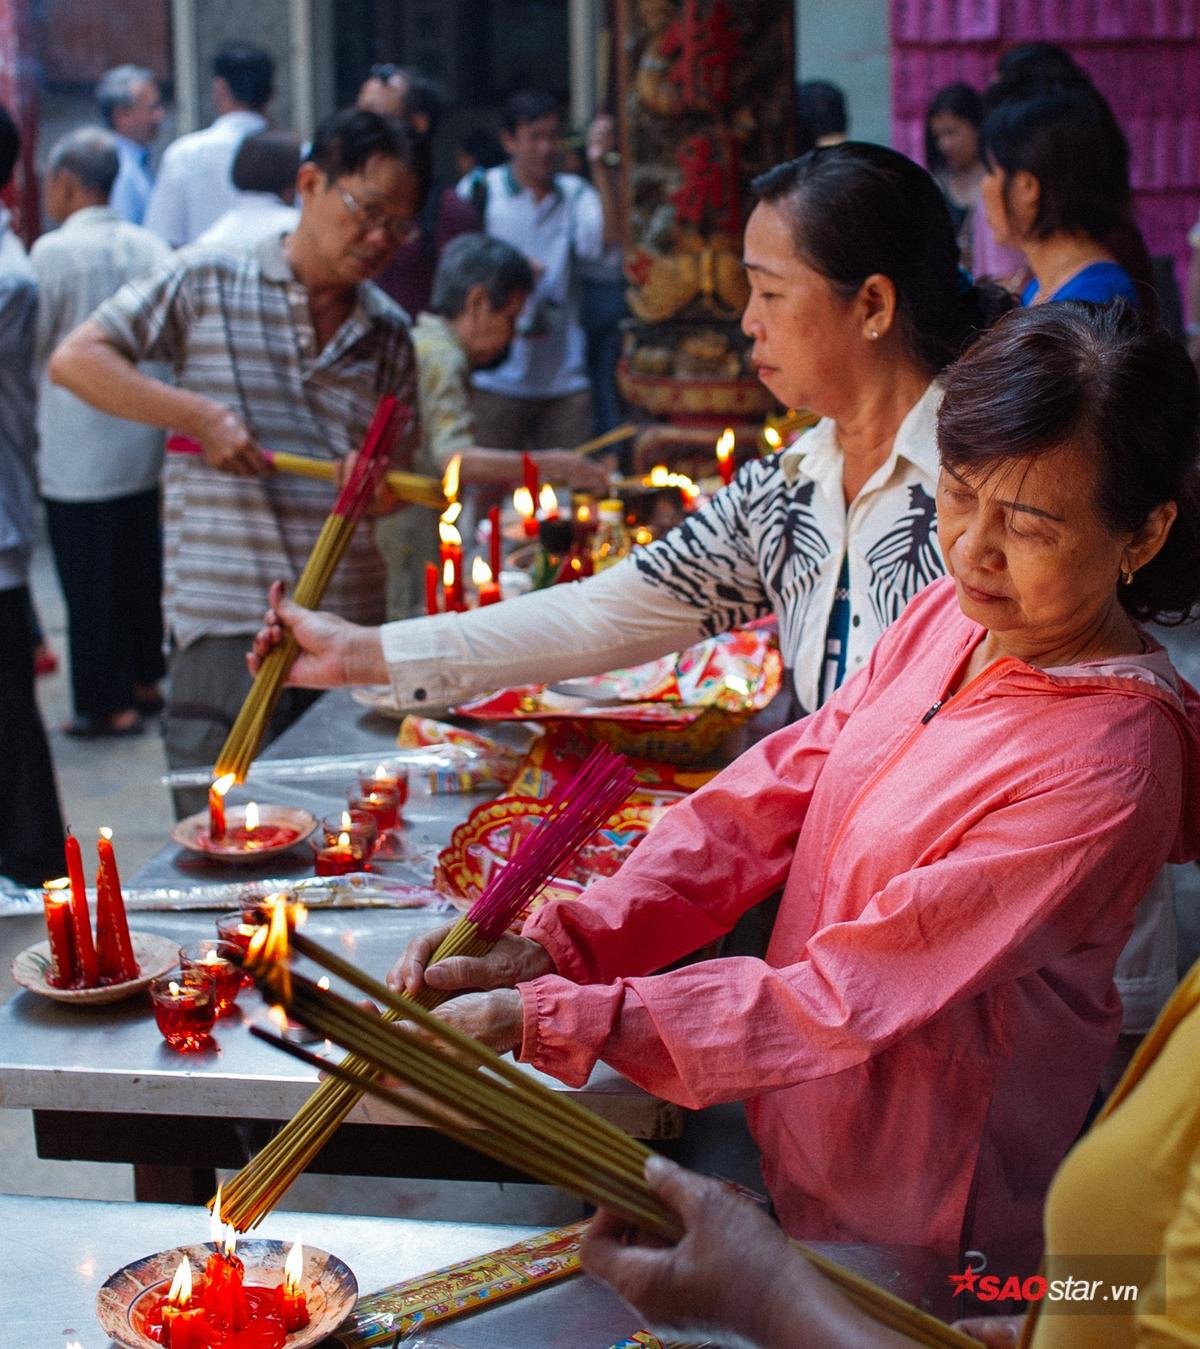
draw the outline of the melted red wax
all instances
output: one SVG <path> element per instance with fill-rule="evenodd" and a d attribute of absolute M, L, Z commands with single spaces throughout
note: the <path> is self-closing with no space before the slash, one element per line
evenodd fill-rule
<path fill-rule="evenodd" d="M 229 1332 L 210 1327 L 207 1342 L 211 1349 L 282 1349 L 286 1342 L 288 1334 L 278 1310 L 275 1288 L 252 1285 L 246 1285 L 244 1291 L 252 1316 L 251 1323 L 241 1331 Z M 166 1301 L 165 1297 L 155 1302 L 152 1309 L 138 1329 L 157 1344 L 163 1344 L 162 1307 Z M 193 1299 L 192 1306 L 201 1305 L 198 1297 Z"/>
<path fill-rule="evenodd" d="M 236 852 L 241 851 L 250 853 L 264 849 L 288 846 L 299 837 L 299 831 L 291 827 L 267 824 L 261 824 L 251 832 L 241 825 L 227 829 L 222 839 L 214 839 L 206 829 L 199 837 L 200 845 L 207 850 L 223 852 Z"/>

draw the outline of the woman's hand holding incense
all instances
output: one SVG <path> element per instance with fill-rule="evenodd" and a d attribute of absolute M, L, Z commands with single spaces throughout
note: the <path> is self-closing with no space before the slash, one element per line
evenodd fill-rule
<path fill-rule="evenodd" d="M 266 472 L 266 464 L 257 441 L 237 415 L 231 410 L 213 402 L 210 412 L 199 420 L 196 430 L 205 461 L 208 466 L 236 476 L 258 476 Z"/>
<path fill-rule="evenodd" d="M 500 989 L 487 992 L 468 993 L 441 1004 L 436 1011 L 437 1016 L 462 1033 L 469 1035 L 497 1053 L 502 1054 L 518 1049 L 523 1039 L 523 1006 L 520 993 L 514 989 Z"/>
<path fill-rule="evenodd" d="M 282 581 L 272 583 L 268 596 L 270 607 L 264 615 L 264 626 L 255 637 L 246 659 L 251 675 L 257 675 L 263 660 L 291 634 L 301 649 L 287 676 L 286 685 L 313 688 L 328 688 L 351 684 L 382 684 L 387 682 L 388 674 L 378 628 L 361 627 L 329 613 L 309 610 L 287 599 Z"/>
<path fill-rule="evenodd" d="M 761 1211 L 717 1181 L 689 1172 L 662 1158 L 652 1156 L 645 1165 L 646 1184 L 682 1218 L 686 1233 L 676 1245 L 668 1245 L 635 1229 L 624 1219 L 601 1209 L 585 1236 L 581 1257 L 585 1269 L 610 1285 L 654 1325 L 689 1334 L 734 1331 L 755 1344 L 814 1343 L 804 1333 L 794 1339 L 777 1316 L 793 1315 L 797 1331 L 805 1309 L 800 1304 L 787 1308 L 792 1294 L 791 1267 L 804 1263 L 780 1229 Z"/>
<path fill-rule="evenodd" d="M 684 1236 L 672 1246 L 639 1231 L 624 1219 L 601 1209 L 585 1235 L 581 1256 L 584 1269 L 608 1283 L 656 1327 L 693 1338 L 699 1332 L 722 1340 L 732 1332 L 757 1346 L 804 1345 L 811 1349 L 854 1349 L 866 1343 L 878 1349 L 911 1349 L 912 1341 L 864 1317 L 792 1247 L 781 1229 L 760 1209 L 719 1182 L 688 1171 L 656 1155 L 645 1162 L 646 1183 L 683 1220 Z"/>
<path fill-rule="evenodd" d="M 414 997 L 427 983 L 431 989 L 452 994 L 467 990 L 513 989 L 518 984 L 555 972 L 555 967 L 547 951 L 535 941 L 509 934 L 502 936 L 484 957 L 453 956 L 430 966 L 429 961 L 442 941 L 456 924 L 451 922 L 411 940 L 387 977 L 388 986 Z"/>

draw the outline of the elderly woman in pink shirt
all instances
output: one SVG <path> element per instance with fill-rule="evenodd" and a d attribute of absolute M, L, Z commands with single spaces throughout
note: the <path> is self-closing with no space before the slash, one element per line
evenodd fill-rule
<path fill-rule="evenodd" d="M 1196 468 L 1200 390 L 1185 353 L 1126 308 L 1059 304 L 1007 317 L 952 369 L 939 419 L 938 531 L 950 574 L 917 596 L 858 673 L 818 712 L 767 739 L 666 816 L 616 876 L 596 883 L 580 901 L 547 905 L 484 960 L 455 959 L 425 968 L 440 932 L 414 941 L 393 974 L 407 989 L 472 990 L 440 1010 L 462 1028 L 571 1084 L 581 1084 L 601 1058 L 650 1091 L 692 1108 L 743 1098 L 778 1216 L 792 1236 L 991 1251 L 1035 1248 L 1046 1184 L 1081 1126 L 1121 1020 L 1111 975 L 1138 900 L 1164 862 L 1196 856 L 1198 699 L 1134 619 L 1179 617 L 1200 601 L 1200 528 Z M 729 930 L 740 914 L 783 886 L 782 903 L 765 960 L 731 958 L 657 972 Z"/>

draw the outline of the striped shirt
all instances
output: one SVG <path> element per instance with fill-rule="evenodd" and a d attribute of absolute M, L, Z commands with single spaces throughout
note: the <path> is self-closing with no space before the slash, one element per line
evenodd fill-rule
<path fill-rule="evenodd" d="M 111 341 L 131 360 L 162 360 L 172 367 L 178 387 L 198 392 L 234 410 L 265 448 L 337 460 L 360 447 L 379 396 L 389 392 L 411 405 L 415 396 L 413 354 L 403 311 L 371 284 L 360 286 L 354 311 L 318 353 L 306 290 L 292 274 L 278 236 L 242 253 L 195 249 L 177 255 L 148 276 L 125 285 L 93 315 Z M 164 528 L 164 606 L 168 629 L 181 648 L 205 636 L 253 633 L 260 625 L 268 585 L 277 577 L 293 588 L 335 498 L 332 484 L 285 475 L 245 479 L 213 470 L 198 456 L 171 455 L 165 473 Z M 378 623 L 384 617 L 385 571 L 368 526 L 359 528 L 328 589 L 322 606 L 358 623 Z M 396 457 L 406 463 L 407 445 Z"/>

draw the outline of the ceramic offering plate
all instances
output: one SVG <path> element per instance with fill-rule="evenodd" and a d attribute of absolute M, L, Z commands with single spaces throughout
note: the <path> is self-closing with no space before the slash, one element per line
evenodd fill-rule
<path fill-rule="evenodd" d="M 11 970 L 14 981 L 25 989 L 54 1000 L 79 1005 L 111 1004 L 129 997 L 148 986 L 151 981 L 178 963 L 180 947 L 176 940 L 155 934 L 131 932 L 130 937 L 140 972 L 137 978 L 113 984 L 91 988 L 58 988 L 46 982 L 50 966 L 49 941 L 44 941 L 27 948 L 13 959 Z"/>
<path fill-rule="evenodd" d="M 103 1329 L 115 1342 L 130 1349 L 162 1349 L 161 1342 L 149 1334 L 150 1317 L 167 1293 L 182 1256 L 188 1258 L 195 1286 L 214 1247 L 209 1244 L 195 1244 L 149 1255 L 131 1263 L 109 1277 L 97 1292 L 97 1315 Z M 346 1319 L 358 1299 L 357 1281 L 348 1266 L 334 1255 L 305 1245 L 302 1283 L 310 1319 L 305 1329 L 288 1334 L 284 1342 L 286 1349 L 301 1349 L 323 1341 Z M 284 1262 L 291 1244 L 269 1239 L 238 1239 L 237 1254 L 244 1261 L 246 1286 L 273 1287 L 282 1282 Z"/>
<path fill-rule="evenodd" d="M 251 863 L 283 852 L 304 841 L 316 827 L 316 819 L 309 811 L 295 807 L 265 804 L 259 806 L 259 824 L 253 832 L 246 829 L 246 806 L 227 807 L 226 837 L 216 842 L 209 836 L 209 815 L 206 809 L 178 822 L 171 833 L 171 839 L 185 849 L 214 861 L 237 864 Z"/>

